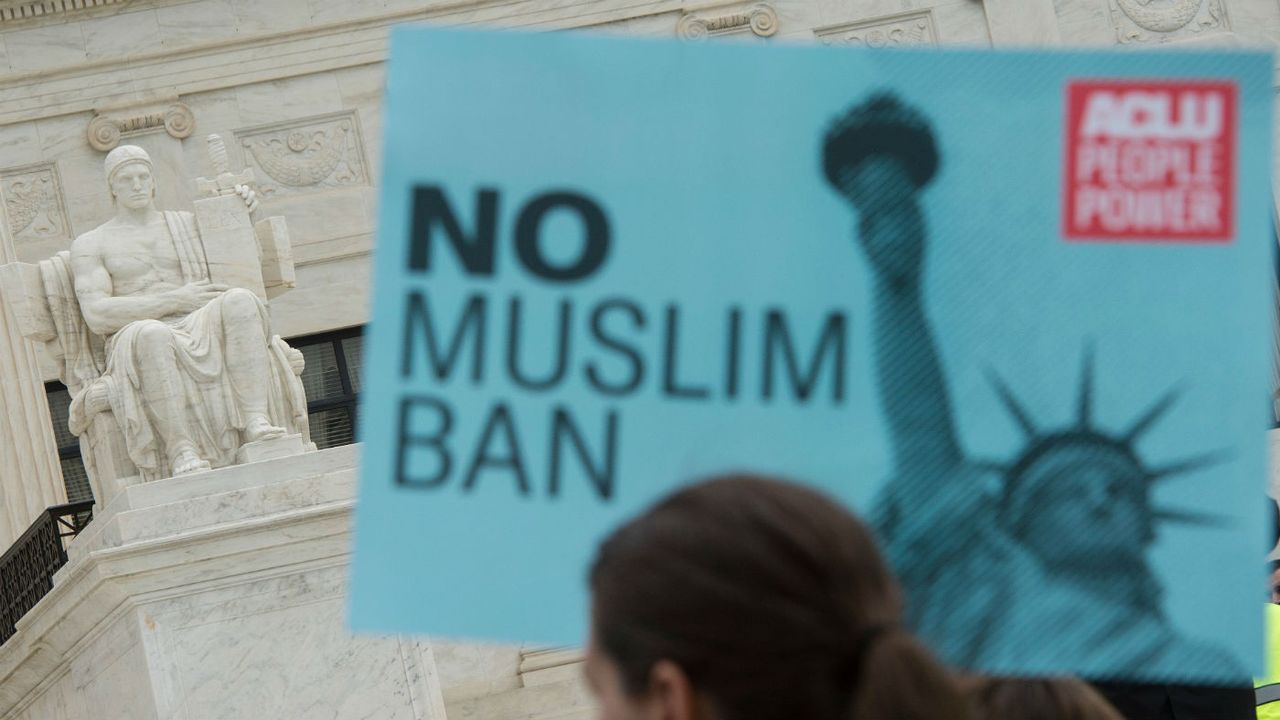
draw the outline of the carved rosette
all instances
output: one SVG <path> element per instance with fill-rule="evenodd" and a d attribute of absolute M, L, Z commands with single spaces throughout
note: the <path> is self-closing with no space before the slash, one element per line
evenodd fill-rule
<path fill-rule="evenodd" d="M 258 191 L 265 197 L 294 194 L 323 189 L 368 184 L 368 173 L 362 141 L 354 111 L 340 114 L 316 117 L 236 131 L 235 135 L 243 148 L 246 166 L 258 169 Z"/>
<path fill-rule="evenodd" d="M 87 131 L 89 144 L 96 150 L 107 152 L 116 147 L 123 137 L 162 130 L 175 139 L 182 139 L 191 135 L 195 126 L 194 114 L 186 104 L 175 102 L 161 109 L 134 114 L 98 113 L 90 121 Z"/>
<path fill-rule="evenodd" d="M 776 11 L 768 4 L 760 3 L 739 12 L 714 15 L 699 12 L 685 13 L 677 23 L 676 31 L 678 36 L 686 40 L 702 40 L 709 36 L 741 34 L 749 33 L 762 38 L 774 35 L 778 28 L 778 19 Z"/>
<path fill-rule="evenodd" d="M 1224 0 L 1110 0 L 1112 20 L 1120 43 L 1159 43 L 1205 35 L 1230 30 Z"/>
<path fill-rule="evenodd" d="M 9 220 L 11 232 L 16 244 L 54 239 L 71 239 L 71 232 L 66 212 L 60 180 L 54 163 L 36 165 L 0 171 L 0 183 Z"/>
<path fill-rule="evenodd" d="M 814 33 L 818 40 L 826 45 L 845 45 L 877 48 L 937 45 L 937 38 L 932 12 L 926 11 L 878 18 L 851 23 L 815 29 Z"/>

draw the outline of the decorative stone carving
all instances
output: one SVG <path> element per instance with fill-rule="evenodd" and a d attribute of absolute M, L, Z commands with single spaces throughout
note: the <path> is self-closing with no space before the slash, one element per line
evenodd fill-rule
<path fill-rule="evenodd" d="M 774 35 L 778 28 L 778 19 L 776 11 L 770 5 L 761 3 L 738 12 L 719 15 L 707 15 L 700 11 L 687 13 L 681 17 L 677 24 L 677 36 L 687 40 L 700 40 L 710 36 L 741 34 L 751 33 L 762 38 Z"/>
<path fill-rule="evenodd" d="M 189 107 L 183 103 L 175 102 L 162 109 L 126 116 L 102 113 L 96 114 L 90 122 L 87 130 L 89 143 L 94 149 L 105 152 L 114 149 L 124 137 L 162 129 L 175 139 L 182 139 L 190 136 L 194 130 L 195 118 Z"/>
<path fill-rule="evenodd" d="M 264 197 L 295 194 L 324 189 L 368 184 L 369 178 L 359 126 L 355 113 L 350 112 L 278 123 L 240 130 L 235 133 L 243 149 L 246 165 L 261 172 L 257 187 Z"/>
<path fill-rule="evenodd" d="M 117 4 L 124 0 L 9 0 L 0 2 L 0 23 L 12 22 L 70 11 Z"/>
<path fill-rule="evenodd" d="M 927 45 L 937 45 L 937 38 L 932 13 L 926 11 L 885 17 L 814 29 L 815 36 L 825 45 L 842 45 L 863 46 L 876 48 Z"/>
<path fill-rule="evenodd" d="M 60 180 L 54 163 L 45 163 L 0 172 L 0 182 L 13 238 L 16 244 L 60 238 L 71 239 Z"/>
<path fill-rule="evenodd" d="M 1223 0 L 1110 0 L 1112 19 L 1117 31 L 1118 41 L 1125 44 L 1136 43 L 1162 42 L 1220 31 L 1229 30 L 1228 18 Z"/>
<path fill-rule="evenodd" d="M 27 338 L 50 343 L 71 396 L 70 430 L 79 437 L 96 496 L 104 505 L 130 476 L 151 480 L 233 464 L 239 459 L 295 454 L 311 448 L 300 354 L 272 333 L 263 298 L 264 277 L 292 277 L 292 269 L 269 268 L 246 280 L 245 266 L 259 268 L 263 257 L 279 259 L 281 252 L 261 252 L 256 238 L 265 234 L 271 247 L 288 242 L 282 219 L 272 217 L 254 224 L 249 217 L 258 204 L 254 192 L 223 165 L 215 178 L 200 180 L 205 197 L 195 201 L 195 213 L 156 210 L 151 160 L 143 149 L 125 144 L 108 153 L 105 163 L 106 179 L 116 205 L 116 217 L 77 238 L 70 249 L 36 266 L 18 262 L 0 268 L 0 288 Z"/>

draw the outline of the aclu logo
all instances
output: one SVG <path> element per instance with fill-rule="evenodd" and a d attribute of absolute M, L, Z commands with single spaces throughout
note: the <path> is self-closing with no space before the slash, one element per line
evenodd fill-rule
<path fill-rule="evenodd" d="M 1227 242 L 1233 237 L 1236 115 L 1236 87 L 1232 82 L 1153 82 L 1079 81 L 1068 84 L 1064 233 L 1067 239 L 1085 241 L 1152 241 Z"/>

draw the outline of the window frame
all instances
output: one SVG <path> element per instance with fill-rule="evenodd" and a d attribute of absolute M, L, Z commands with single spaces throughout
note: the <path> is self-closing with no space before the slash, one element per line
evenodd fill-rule
<path fill-rule="evenodd" d="M 351 419 L 352 437 L 352 445 L 357 441 L 359 393 L 354 390 L 350 369 L 343 344 L 344 340 L 358 337 L 363 338 L 364 326 L 358 325 L 342 329 L 309 335 L 287 338 L 286 342 L 292 347 L 301 351 L 302 347 L 330 343 L 333 347 L 342 392 L 341 396 L 312 400 L 308 398 L 307 409 L 308 415 L 340 408 L 347 408 Z"/>

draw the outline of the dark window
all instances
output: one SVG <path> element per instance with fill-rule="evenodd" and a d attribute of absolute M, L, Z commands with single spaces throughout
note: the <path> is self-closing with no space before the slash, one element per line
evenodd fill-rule
<path fill-rule="evenodd" d="M 356 404 L 362 383 L 362 327 L 356 327 L 339 331 L 290 339 L 289 344 L 303 353 L 306 363 L 302 378 L 308 401 L 311 439 L 320 449 L 353 443 L 355 439 Z M 93 498 L 81 456 L 78 440 L 68 429 L 69 392 L 63 384 L 55 381 L 45 384 L 68 500 L 72 503 Z"/>
<path fill-rule="evenodd" d="M 304 353 L 306 363 L 302 378 L 308 401 L 311 439 L 320 449 L 353 443 L 355 439 L 356 415 L 356 401 L 362 385 L 362 328 L 357 327 L 334 332 L 290 339 L 289 344 Z"/>
<path fill-rule="evenodd" d="M 86 471 L 82 460 L 78 438 L 69 431 L 68 424 L 69 407 L 71 400 L 68 389 L 61 383 L 55 382 L 46 383 L 46 389 L 68 502 L 75 503 L 93 499 Z"/>

